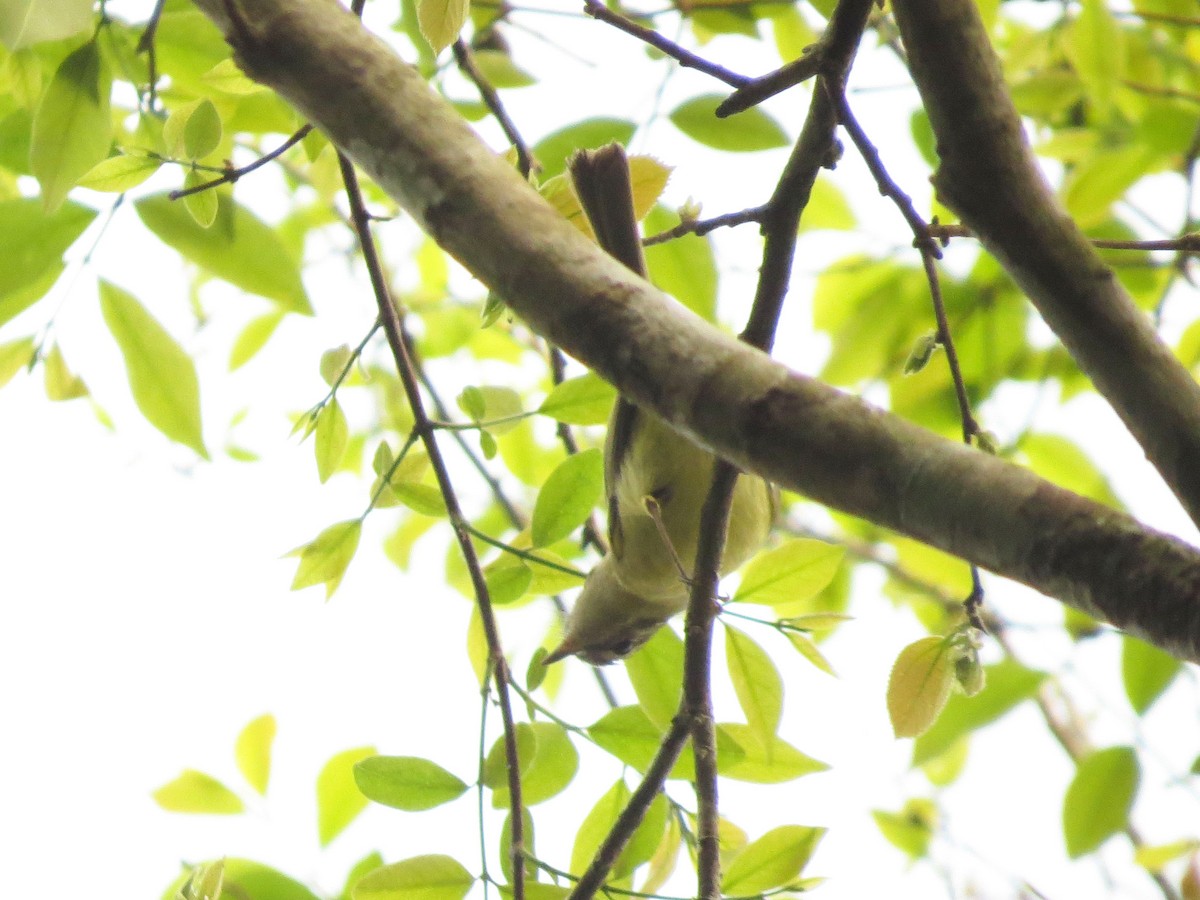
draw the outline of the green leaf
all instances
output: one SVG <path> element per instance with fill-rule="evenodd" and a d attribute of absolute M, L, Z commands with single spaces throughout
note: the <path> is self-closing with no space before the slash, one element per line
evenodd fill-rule
<path fill-rule="evenodd" d="M 444 499 L 439 488 L 431 485 L 412 482 L 398 483 L 393 482 L 390 486 L 391 492 L 408 508 L 423 515 L 433 517 L 444 517 L 448 514 Z"/>
<path fill-rule="evenodd" d="M 718 150 L 732 152 L 752 152 L 787 146 L 790 140 L 785 130 L 772 118 L 759 108 L 755 107 L 725 119 L 716 118 L 715 110 L 726 97 L 718 93 L 691 98 L 674 109 L 669 115 L 671 122 L 685 134 L 700 143 Z"/>
<path fill-rule="evenodd" d="M 74 243 L 96 216 L 95 211 L 73 202 L 64 203 L 55 213 L 46 214 L 37 199 L 0 200 L 0 325 L 4 324 L 42 297 L 56 281 L 63 268 L 62 254 Z"/>
<path fill-rule="evenodd" d="M 220 116 L 212 102 L 206 98 L 201 100 L 188 118 L 183 130 L 183 141 L 185 154 L 192 159 L 202 159 L 218 148 L 222 135 L 222 125 Z"/>
<path fill-rule="evenodd" d="M 43 358 L 44 384 L 48 399 L 55 402 L 66 401 L 87 396 L 89 392 L 85 382 L 70 370 L 58 345 L 54 344 Z"/>
<path fill-rule="evenodd" d="M 495 606 L 505 606 L 516 602 L 528 592 L 533 580 L 533 572 L 529 565 L 520 560 L 505 556 L 485 571 L 485 579 L 491 601 Z"/>
<path fill-rule="evenodd" d="M 532 149 L 532 153 L 542 166 L 541 177 L 543 183 L 565 171 L 565 162 L 568 156 L 580 149 L 596 148 L 614 141 L 623 145 L 628 144 L 636 129 L 636 124 L 628 120 L 605 117 L 594 117 L 562 128 L 541 139 Z"/>
<path fill-rule="evenodd" d="M 600 450 L 593 448 L 569 456 L 550 474 L 538 495 L 531 520 L 531 535 L 534 548 L 548 546 L 567 536 L 587 519 L 599 500 L 603 489 L 603 457 Z"/>
<path fill-rule="evenodd" d="M 223 93 L 233 96 L 245 96 L 265 92 L 268 88 L 255 82 L 242 73 L 233 59 L 226 59 L 219 62 L 204 74 L 201 79 L 204 83 Z"/>
<path fill-rule="evenodd" d="M 516 64 L 510 54 L 499 50 L 477 49 L 473 51 L 475 64 L 486 81 L 497 89 L 508 89 L 526 87 L 537 83 L 535 78 Z"/>
<path fill-rule="evenodd" d="M 1077 443 L 1060 435 L 1041 433 L 1026 434 L 1020 442 L 1019 449 L 1037 473 L 1060 486 L 1117 509 L 1124 508 L 1113 491 L 1107 479 Z"/>
<path fill-rule="evenodd" d="M 192 191 L 181 198 L 184 206 L 195 222 L 202 228 L 206 229 L 212 226 L 220 209 L 220 192 L 216 189 L 209 187 L 199 190 L 193 190 L 207 183 L 207 178 L 199 172 L 194 170 L 189 170 L 185 176 L 184 185 L 185 190 Z"/>
<path fill-rule="evenodd" d="M 793 539 L 776 548 L 760 553 L 746 565 L 738 588 L 733 597 L 734 601 L 777 606 L 810 599 L 830 584 L 836 574 L 844 556 L 844 547 L 809 539 Z"/>
<path fill-rule="evenodd" d="M 295 590 L 319 584 L 325 584 L 327 600 L 338 586 L 356 551 L 361 534 L 362 526 L 361 520 L 355 519 L 336 523 L 323 530 L 312 542 L 298 547 L 286 554 L 301 559 L 290 589 Z"/>
<path fill-rule="evenodd" d="M 778 671 L 769 655 L 746 634 L 726 624 L 726 662 L 735 691 L 750 728 L 769 755 L 782 713 L 783 683 Z"/>
<path fill-rule="evenodd" d="M 526 726 L 522 723 L 518 728 L 528 727 L 533 739 L 520 746 L 518 752 L 523 764 L 521 768 L 522 798 L 524 804 L 531 806 L 556 796 L 570 784 L 578 769 L 578 753 L 566 731 L 556 722 L 535 722 Z M 506 777 L 493 785 L 492 805 L 496 808 L 507 808 L 510 804 L 510 795 Z M 531 747 L 531 757 L 526 765 L 524 762 L 526 746 Z"/>
<path fill-rule="evenodd" d="M 362 760 L 375 754 L 375 747 L 365 746 L 340 752 L 329 759 L 318 775 L 316 786 L 319 842 L 322 847 L 326 846 L 346 828 L 367 806 L 368 800 L 358 789 L 355 782 L 355 765 Z"/>
<path fill-rule="evenodd" d="M 0 345 L 0 388 L 5 385 L 21 370 L 28 367 L 34 357 L 35 349 L 35 343 L 33 337 L 25 337 Z"/>
<path fill-rule="evenodd" d="M 468 789 L 468 784 L 432 761 L 416 757 L 372 756 L 358 762 L 354 767 L 355 782 L 363 794 L 372 801 L 402 810 L 415 811 L 430 809 L 456 799 Z"/>
<path fill-rule="evenodd" d="M 587 729 L 589 737 L 600 747 L 640 772 L 644 772 L 652 761 L 662 741 L 663 732 L 654 725 L 639 706 L 625 706 L 611 710 Z M 690 746 L 685 748 L 668 778 L 691 778 L 695 772 Z"/>
<path fill-rule="evenodd" d="M 949 643 L 944 637 L 930 636 L 912 643 L 902 650 L 893 667 L 889 681 L 887 696 L 888 709 L 895 736 L 899 738 L 916 736 L 928 729 L 942 710 L 949 698 L 954 678 L 953 654 Z"/>
<path fill-rule="evenodd" d="M 795 649 L 810 662 L 819 669 L 830 675 L 837 676 L 829 662 L 820 651 L 813 640 L 803 633 L 792 631 L 787 631 L 786 636 Z"/>
<path fill-rule="evenodd" d="M 465 22 L 470 10 L 470 0 L 417 0 L 417 14 L 420 31 L 429 43 L 435 54 L 440 52 L 456 40 Z"/>
<path fill-rule="evenodd" d="M 1074 859 L 1095 850 L 1109 838 L 1126 826 L 1140 780 L 1139 766 L 1133 749 L 1128 747 L 1112 747 L 1093 752 L 1079 763 L 1074 777 L 1065 794 L 1063 808 L 1063 829 L 1068 855 Z"/>
<path fill-rule="evenodd" d="M 236 339 L 230 352 L 229 370 L 233 371 L 245 364 L 259 352 L 273 334 L 284 317 L 284 311 L 276 310 L 253 319 L 245 326 Z"/>
<path fill-rule="evenodd" d="M 158 805 L 164 809 L 173 812 L 207 814 L 236 814 L 242 812 L 244 808 L 242 801 L 237 795 L 212 776 L 195 770 L 187 769 L 172 781 L 154 791 L 153 796 Z"/>
<path fill-rule="evenodd" d="M 807 864 L 826 829 L 795 825 L 786 825 L 772 830 L 753 842 L 732 859 L 722 877 L 721 889 L 723 894 L 752 895 L 793 884 Z"/>
<path fill-rule="evenodd" d="M 526 855 L 523 859 L 523 866 L 528 885 L 536 883 L 538 868 L 535 862 L 536 856 L 534 821 L 528 808 L 521 808 L 521 814 L 523 837 L 523 849 Z M 501 871 L 505 879 L 511 883 L 514 874 L 512 847 L 512 815 L 511 810 L 506 817 L 500 832 L 500 859 Z M 527 893 L 525 900 L 533 900 Z"/>
<path fill-rule="evenodd" d="M 44 207 L 48 214 L 58 209 L 77 180 L 108 155 L 112 140 L 112 125 L 109 107 L 111 76 L 103 62 L 96 41 L 89 41 L 67 56 L 59 66 L 38 107 L 33 120 L 30 157 L 32 169 L 40 184 Z"/>
<path fill-rule="evenodd" d="M 78 186 L 98 191 L 119 193 L 126 191 L 142 183 L 157 171 L 162 164 L 160 160 L 142 156 L 128 155 L 118 155 L 100 161 L 78 180 Z"/>
<path fill-rule="evenodd" d="M 476 879 L 458 862 L 449 856 L 432 854 L 412 858 L 378 868 L 363 877 L 354 888 L 352 894 L 353 900 L 463 900 Z"/>
<path fill-rule="evenodd" d="M 639 222 L 654 209 L 666 187 L 673 169 L 651 156 L 635 155 L 628 158 L 632 193 L 635 214 Z"/>
<path fill-rule="evenodd" d="M 245 291 L 263 296 L 276 302 L 286 310 L 308 314 L 312 312 L 297 266 L 273 228 L 225 195 L 218 192 L 218 211 L 212 227 L 202 228 L 181 204 L 171 201 L 166 194 L 151 195 L 136 202 L 136 210 L 144 225 L 166 244 L 203 269 Z"/>
<path fill-rule="evenodd" d="M 800 777 L 829 769 L 828 765 L 805 754 L 779 737 L 772 735 L 769 743 L 764 745 L 749 726 L 738 723 L 723 723 L 717 726 L 718 736 L 733 742 L 741 750 L 740 754 L 724 754 L 718 757 L 718 771 L 725 777 L 748 782 L 765 784 L 790 782 Z"/>
<path fill-rule="evenodd" d="M 599 799 L 583 819 L 576 833 L 570 860 L 570 872 L 578 874 L 583 873 L 616 822 L 620 814 L 628 803 L 631 794 L 623 780 L 618 780 Z"/>
<path fill-rule="evenodd" d="M 320 483 L 325 483 L 338 467 L 344 456 L 349 437 L 348 423 L 337 399 L 333 397 L 319 412 L 315 432 L 315 453 Z"/>
<path fill-rule="evenodd" d="M 87 31 L 92 25 L 92 0 L 10 0 L 0 5 L 0 42 L 11 51 L 43 42 L 61 40 Z"/>
<path fill-rule="evenodd" d="M 974 697 L 952 696 L 942 715 L 934 725 L 914 742 L 912 765 L 919 766 L 938 757 L 956 744 L 961 737 L 998 719 L 1017 705 L 1035 694 L 1046 674 L 1026 668 L 1010 660 L 985 667 L 986 687 Z"/>
<path fill-rule="evenodd" d="M 505 738 L 502 734 L 493 743 L 484 761 L 481 776 L 482 785 L 496 790 L 508 784 L 508 753 Z M 536 751 L 537 733 L 529 723 L 517 723 L 514 733 L 516 747 L 517 765 L 519 774 L 524 775 L 532 764 Z"/>
<path fill-rule="evenodd" d="M 1127 636 L 1123 639 L 1122 662 L 1122 674 L 1125 691 L 1133 709 L 1140 715 L 1145 713 L 1154 702 L 1166 689 L 1182 669 L 1182 662 L 1159 648 L 1136 638 Z"/>
<path fill-rule="evenodd" d="M 560 422 L 576 425 L 599 425 L 607 421 L 616 397 L 615 389 L 594 373 L 589 372 L 584 375 L 566 380 L 555 386 L 537 410 L 541 414 L 549 416 Z"/>
<path fill-rule="evenodd" d="M 133 397 L 139 409 L 148 421 L 168 438 L 191 448 L 204 459 L 209 459 L 203 440 L 198 380 L 193 362 L 186 352 L 131 294 L 103 280 L 100 284 L 100 304 L 104 319 L 122 353 Z"/>
<path fill-rule="evenodd" d="M 658 729 L 664 732 L 679 709 L 682 689 L 684 650 L 682 640 L 669 628 L 661 628 L 636 652 L 625 661 L 625 667 L 643 712 Z"/>
<path fill-rule="evenodd" d="M 265 795 L 268 785 L 271 766 L 271 758 L 272 746 L 276 731 L 276 722 L 273 715 L 265 714 L 250 722 L 238 736 L 235 746 L 235 757 L 240 771 L 250 785 L 261 795 Z"/>
<path fill-rule="evenodd" d="M 691 234 L 683 237 L 646 247 L 645 256 L 651 282 L 660 289 L 674 297 L 690 310 L 709 322 L 715 321 L 719 274 L 709 238 Z M 647 215 L 644 229 L 648 235 L 668 230 L 678 224 L 678 216 L 658 206 Z"/>

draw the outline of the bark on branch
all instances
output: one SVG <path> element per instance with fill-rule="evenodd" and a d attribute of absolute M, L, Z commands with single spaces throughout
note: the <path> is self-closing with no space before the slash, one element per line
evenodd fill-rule
<path fill-rule="evenodd" d="M 960 215 L 1025 292 L 1077 362 L 1122 419 L 1190 515 L 1200 526 L 1200 387 L 1159 338 L 1147 319 L 1059 204 L 1035 162 L 976 6 L 971 0 L 895 0 L 894 11 L 907 53 L 909 66 L 931 120 L 941 161 L 933 182 L 943 202 Z"/>
<path fill-rule="evenodd" d="M 407 65 L 332 0 L 259 0 L 237 8 L 235 0 L 196 0 L 225 32 L 244 70 L 296 106 L 406 209 L 443 247 L 498 293 L 534 328 L 613 383 L 626 395 L 734 462 L 822 502 L 899 531 L 1021 582 L 1141 636 L 1186 659 L 1200 660 L 1200 553 L 1182 542 L 1145 528 L 1131 518 L 1056 487 L 1028 471 L 940 437 L 786 368 L 703 322 L 618 264 L 557 214 Z"/>

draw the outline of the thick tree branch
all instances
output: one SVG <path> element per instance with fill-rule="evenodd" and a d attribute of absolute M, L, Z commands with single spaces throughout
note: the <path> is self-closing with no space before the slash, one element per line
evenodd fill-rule
<path fill-rule="evenodd" d="M 1182 542 L 1145 528 L 1129 517 L 1056 487 L 1024 469 L 956 444 L 788 369 L 701 321 L 614 261 L 555 212 L 381 41 L 364 31 L 358 21 L 329 0 L 256 0 L 250 13 L 227 15 L 234 0 L 197 0 L 226 33 L 244 70 L 294 104 L 396 199 L 439 243 L 507 301 L 530 325 L 617 386 L 621 392 L 732 461 L 814 499 L 903 533 L 1026 584 L 1139 635 L 1186 659 L 1200 658 L 1200 553 Z"/>
<path fill-rule="evenodd" d="M 1200 522 L 1200 387 L 1160 340 L 1151 325 L 1056 200 L 1034 160 L 976 6 L 969 0 L 897 0 L 894 7 L 912 73 L 936 134 L 940 164 L 933 181 L 942 200 L 957 212 L 1024 290 L 1080 366 L 1114 408 L 1195 522 Z"/>

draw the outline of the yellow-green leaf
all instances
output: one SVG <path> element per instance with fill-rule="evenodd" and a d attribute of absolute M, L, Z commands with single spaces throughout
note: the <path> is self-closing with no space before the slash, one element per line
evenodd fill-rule
<path fill-rule="evenodd" d="M 638 155 L 628 157 L 635 214 L 639 221 L 653 209 L 665 189 L 673 169 L 653 157 Z"/>
<path fill-rule="evenodd" d="M 426 855 L 411 858 L 375 869 L 357 882 L 352 892 L 352 900 L 462 900 L 476 880 L 463 866 L 451 857 L 443 855 Z"/>
<path fill-rule="evenodd" d="M 311 542 L 296 548 L 287 554 L 301 559 L 290 589 L 295 590 L 319 584 L 325 584 L 327 599 L 335 591 L 356 551 L 361 534 L 362 525 L 361 520 L 355 519 L 337 523 L 326 528 Z"/>
<path fill-rule="evenodd" d="M 430 809 L 455 799 L 467 791 L 468 785 L 459 778 L 432 761 L 417 757 L 372 756 L 358 762 L 353 769 L 354 779 L 362 793 L 373 802 L 412 812 Z"/>
<path fill-rule="evenodd" d="M 319 412 L 315 432 L 315 454 L 318 470 L 319 481 L 324 484 L 341 463 L 345 452 L 349 437 L 348 423 L 337 399 L 333 397 Z"/>
<path fill-rule="evenodd" d="M 219 211 L 220 203 L 218 190 L 214 188 L 206 188 L 185 194 L 182 201 L 185 207 L 197 225 L 205 229 L 209 228 L 215 221 Z M 184 188 L 189 191 L 206 183 L 208 179 L 198 171 L 188 170 L 184 180 Z"/>
<path fill-rule="evenodd" d="M 105 320 L 122 353 L 133 397 L 140 411 L 151 424 L 169 438 L 191 448 L 204 459 L 209 458 L 203 440 L 198 379 L 193 362 L 184 350 L 132 295 L 106 281 L 100 283 L 100 305 Z"/>
<path fill-rule="evenodd" d="M 204 98 L 199 103 L 188 118 L 183 130 L 184 151 L 189 158 L 201 159 L 209 155 L 219 146 L 222 135 L 222 125 L 220 116 L 210 99 Z"/>
<path fill-rule="evenodd" d="M 626 660 L 626 669 L 642 710 L 655 726 L 664 731 L 679 709 L 681 695 L 684 654 L 683 641 L 669 628 L 661 628 L 636 652 Z"/>
<path fill-rule="evenodd" d="M 44 94 L 33 119 L 30 152 L 31 167 L 40 184 L 44 208 L 48 213 L 57 210 L 77 180 L 108 155 L 112 138 L 112 125 L 109 107 L 111 79 L 95 41 L 90 41 L 67 56 L 59 66 Z"/>
<path fill-rule="evenodd" d="M 931 726 L 947 702 L 954 679 L 954 661 L 949 642 L 942 637 L 930 636 L 912 643 L 902 650 L 892 669 L 887 692 L 888 709 L 896 738 L 915 737 Z"/>
<path fill-rule="evenodd" d="M 721 888 L 723 894 L 752 895 L 792 884 L 798 878 L 825 832 L 826 829 L 795 825 L 777 827 L 750 844 L 731 861 L 723 876 Z"/>
<path fill-rule="evenodd" d="M 554 543 L 568 535 L 585 521 L 599 500 L 603 487 L 603 459 L 600 450 L 593 448 L 568 457 L 552 472 L 537 497 L 531 522 L 531 534 L 534 547 L 543 547 Z"/>
<path fill-rule="evenodd" d="M 118 155 L 100 161 L 78 180 L 78 186 L 102 192 L 123 192 L 140 184 L 156 172 L 161 165 L 161 161 L 149 157 L 130 155 Z"/>
<path fill-rule="evenodd" d="M 257 354 L 267 342 L 283 319 L 284 313 L 280 310 L 274 310 L 252 320 L 245 326 L 236 339 L 230 353 L 229 370 L 233 371 L 242 366 Z"/>
<path fill-rule="evenodd" d="M 318 833 L 321 846 L 326 846 L 352 822 L 367 807 L 368 800 L 359 790 L 355 782 L 354 771 L 356 763 L 375 754 L 375 747 L 367 746 L 343 751 L 330 758 L 319 774 L 317 780 Z"/>
<path fill-rule="evenodd" d="M 1126 636 L 1123 641 L 1122 664 L 1122 677 L 1126 694 L 1133 708 L 1139 715 L 1145 712 L 1166 689 L 1183 667 L 1179 660 L 1162 650 L 1136 638 Z"/>
<path fill-rule="evenodd" d="M 8 0 L 0 5 L 0 42 L 11 51 L 48 41 L 55 41 L 74 36 L 88 30 L 92 23 L 92 0 Z"/>
<path fill-rule="evenodd" d="M 235 757 L 240 771 L 253 788 L 261 795 L 265 795 L 270 777 L 272 746 L 276 731 L 276 722 L 273 715 L 266 714 L 251 721 L 238 736 L 235 746 Z"/>
<path fill-rule="evenodd" d="M 465 22 L 470 10 L 470 0 L 417 0 L 417 16 L 420 30 L 436 54 L 440 52 L 456 40 Z"/>
<path fill-rule="evenodd" d="M 797 651 L 816 667 L 830 675 L 836 675 L 835 671 L 816 645 L 814 641 L 805 634 L 789 630 L 786 635 L 790 642 Z"/>
<path fill-rule="evenodd" d="M 766 652 L 745 633 L 726 625 L 726 662 L 735 691 L 750 728 L 769 755 L 782 713 L 783 684 L 777 668 Z"/>
<path fill-rule="evenodd" d="M 751 152 L 786 146 L 790 140 L 785 130 L 764 111 L 756 107 L 725 119 L 716 118 L 715 110 L 725 98 L 724 95 L 712 94 L 691 98 L 674 109 L 669 115 L 671 122 L 685 134 L 698 142 L 718 150 L 733 152 Z"/>
<path fill-rule="evenodd" d="M 46 214 L 38 200 L 31 198 L 0 201 L 0 326 L 10 320 L 43 296 L 55 282 L 63 269 L 62 255 L 79 237 L 96 216 L 95 211 L 74 202 L 65 202 L 54 214 Z"/>
<path fill-rule="evenodd" d="M 616 395 L 615 389 L 594 373 L 589 372 L 581 376 L 566 380 L 555 386 L 538 409 L 539 413 L 550 416 L 560 422 L 577 425 L 598 425 L 607 421 Z"/>
<path fill-rule="evenodd" d="M 25 337 L 0 345 L 0 388 L 5 385 L 22 369 L 28 367 L 33 358 L 35 350 L 35 343 L 33 337 Z"/>
<path fill-rule="evenodd" d="M 828 765 L 802 752 L 779 737 L 772 735 L 769 743 L 764 745 L 749 726 L 738 723 L 723 723 L 717 726 L 718 746 L 724 746 L 731 742 L 739 748 L 740 754 L 726 753 L 718 757 L 718 771 L 725 777 L 748 782 L 765 784 L 789 782 L 797 778 L 828 769 Z"/>
<path fill-rule="evenodd" d="M 212 814 L 234 814 L 242 812 L 244 807 L 239 797 L 215 778 L 199 771 L 187 769 L 172 781 L 153 792 L 154 799 L 163 809 L 174 812 Z"/>
<path fill-rule="evenodd" d="M 821 541 L 808 539 L 793 539 L 778 547 L 758 554 L 745 568 L 738 588 L 732 599 L 737 602 L 747 602 L 776 606 L 810 599 L 829 585 L 836 574 L 844 555 L 844 548 Z"/>

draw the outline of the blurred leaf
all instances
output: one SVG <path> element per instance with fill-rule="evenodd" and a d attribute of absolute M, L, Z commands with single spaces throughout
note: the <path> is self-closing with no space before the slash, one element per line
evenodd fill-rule
<path fill-rule="evenodd" d="M 878 810 L 871 812 L 879 830 L 887 840 L 914 860 L 924 858 L 928 853 L 929 844 L 938 824 L 937 810 L 932 801 L 922 798 L 915 798 L 908 801 L 899 813 Z"/>
<path fill-rule="evenodd" d="M 855 215 L 841 190 L 825 176 L 814 181 L 809 201 L 805 207 L 800 223 L 800 231 L 829 230 L 845 231 L 854 229 L 858 224 Z"/>
<path fill-rule="evenodd" d="M 466 783 L 434 762 L 418 757 L 370 756 L 356 763 L 353 769 L 354 779 L 361 792 L 372 801 L 406 811 L 419 811 L 433 808 L 453 800 L 462 795 L 469 788 Z"/>
<path fill-rule="evenodd" d="M 261 863 L 245 859 L 227 857 L 216 863 L 221 869 L 223 890 L 220 900 L 297 900 L 320 900 L 308 888 L 299 882 Z M 212 871 L 213 862 L 199 864 L 181 874 L 165 893 L 162 900 L 178 900 L 185 885 L 197 875 L 202 875 L 204 870 Z"/>
<path fill-rule="evenodd" d="M 378 868 L 363 877 L 354 888 L 352 894 L 353 900 L 463 900 L 476 880 L 456 859 L 443 855 L 424 855 Z"/>
<path fill-rule="evenodd" d="M 368 800 L 358 788 L 355 781 L 355 767 L 358 762 L 376 754 L 375 747 L 365 746 L 340 752 L 329 759 L 318 775 L 316 784 L 319 844 L 324 848 L 345 829 L 367 806 Z"/>
<path fill-rule="evenodd" d="M 188 119 L 183 132 L 184 150 L 188 157 L 194 159 L 202 159 L 218 148 L 222 135 L 222 125 L 220 116 L 212 102 L 206 98 L 201 100 Z"/>
<path fill-rule="evenodd" d="M 64 252 L 74 243 L 96 216 L 95 211 L 74 202 L 65 202 L 54 213 L 46 214 L 37 199 L 12 199 L 0 201 L 0 325 L 4 324 L 42 297 L 56 281 L 63 268 L 62 259 Z"/>
<path fill-rule="evenodd" d="M 1125 508 L 1114 493 L 1107 479 L 1077 443 L 1060 435 L 1042 433 L 1025 435 L 1019 444 L 1020 451 L 1029 461 L 1032 467 L 1039 475 L 1067 489 L 1117 509 Z"/>
<path fill-rule="evenodd" d="M 319 584 L 325 585 L 327 599 L 336 590 L 357 549 L 362 527 L 362 520 L 354 519 L 336 523 L 323 530 L 312 542 L 300 546 L 285 554 L 301 559 L 290 589 L 295 590 Z"/>
<path fill-rule="evenodd" d="M 1140 780 L 1139 766 L 1133 749 L 1128 747 L 1112 747 L 1093 752 L 1078 764 L 1076 773 L 1066 792 L 1063 805 L 1063 829 L 1068 855 L 1074 859 L 1098 849 L 1106 840 L 1126 826 Z"/>
<path fill-rule="evenodd" d="M 722 878 L 721 888 L 723 894 L 752 895 L 792 884 L 807 864 L 826 829 L 794 825 L 787 825 L 773 829 L 748 846 L 732 860 Z"/>
<path fill-rule="evenodd" d="M 531 731 L 533 738 L 527 745 L 520 745 L 519 754 L 524 761 L 526 746 L 531 746 L 531 757 L 526 765 L 522 765 L 521 779 L 522 785 L 522 802 L 528 806 L 536 805 L 557 795 L 569 785 L 578 770 L 578 753 L 568 734 L 561 725 L 551 722 L 535 722 L 527 725 L 522 724 Z M 492 804 L 494 808 L 507 808 L 511 801 L 507 782 L 506 778 L 493 785 Z"/>
<path fill-rule="evenodd" d="M 35 350 L 35 343 L 33 337 L 26 337 L 0 344 L 0 387 L 6 385 L 21 369 L 27 369 L 34 356 Z"/>
<path fill-rule="evenodd" d="M 161 808 L 173 812 L 208 814 L 236 814 L 242 812 L 244 808 L 242 801 L 237 795 L 215 778 L 199 771 L 187 769 L 178 777 L 155 791 L 152 796 Z"/>
<path fill-rule="evenodd" d="M 48 41 L 56 41 L 86 32 L 92 25 L 92 0 L 11 0 L 0 5 L 0 42 L 11 51 Z"/>
<path fill-rule="evenodd" d="M 1186 855 L 1192 854 L 1200 849 L 1200 840 L 1194 839 L 1174 841 L 1168 844 L 1151 846 L 1141 845 L 1134 850 L 1134 858 L 1138 865 L 1151 872 L 1158 873 L 1169 863 Z"/>
<path fill-rule="evenodd" d="M 209 458 L 203 439 L 198 379 L 192 358 L 131 294 L 106 281 L 100 281 L 100 310 L 122 353 L 131 390 L 138 408 L 149 422 L 167 437 L 192 449 L 205 460 Z"/>
<path fill-rule="evenodd" d="M 245 364 L 259 352 L 273 334 L 283 319 L 285 313 L 281 310 L 275 310 L 251 320 L 238 335 L 230 352 L 229 370 L 233 371 Z"/>
<path fill-rule="evenodd" d="M 724 95 L 712 94 L 691 98 L 674 109 L 669 115 L 670 120 L 685 134 L 700 143 L 718 150 L 732 152 L 752 152 L 788 146 L 789 138 L 785 130 L 772 118 L 759 108 L 755 107 L 725 119 L 717 119 L 715 109 L 726 99 Z"/>
<path fill-rule="evenodd" d="M 1178 659 L 1151 644 L 1130 636 L 1124 636 L 1122 644 L 1122 674 L 1125 691 L 1133 709 L 1140 715 L 1145 713 L 1154 702 L 1166 689 L 1184 666 Z"/>
<path fill-rule="evenodd" d="M 59 402 L 88 396 L 89 392 L 84 380 L 70 370 L 58 344 L 53 344 L 42 360 L 45 390 L 49 400 Z"/>
<path fill-rule="evenodd" d="M 272 746 L 276 731 L 276 723 L 273 715 L 267 714 L 257 718 L 249 723 L 238 736 L 235 746 L 235 757 L 240 771 L 249 784 L 261 795 L 266 795 L 270 775 Z"/>
<path fill-rule="evenodd" d="M 1124 75 L 1124 56 L 1121 29 L 1103 0 L 1082 0 L 1080 12 L 1071 29 L 1067 33 L 1067 49 L 1099 120 L 1107 118 L 1113 104 L 1114 95 Z"/>
<path fill-rule="evenodd" d="M 161 240 L 192 262 L 214 275 L 248 292 L 260 295 L 279 303 L 285 310 L 308 314 L 312 312 L 297 266 L 272 228 L 227 196 L 218 193 L 218 211 L 213 225 L 207 229 L 198 225 L 183 206 L 170 200 L 166 194 L 156 194 L 139 200 L 135 205 L 143 224 Z"/>
<path fill-rule="evenodd" d="M 796 650 L 816 667 L 830 675 L 837 676 L 830 664 L 811 639 L 805 634 L 793 631 L 786 631 L 785 635 Z"/>
<path fill-rule="evenodd" d="M 68 55 L 59 66 L 43 95 L 33 119 L 30 158 L 33 173 L 40 183 L 44 208 L 49 213 L 56 211 L 78 179 L 108 155 L 112 141 L 112 123 L 109 108 L 111 78 L 95 41 L 89 41 Z"/>
<path fill-rule="evenodd" d="M 531 533 L 534 547 L 543 547 L 554 543 L 568 535 L 584 522 L 598 503 L 603 489 L 603 459 L 601 451 L 593 448 L 569 456 L 549 476 L 538 495 L 531 521 Z"/>

